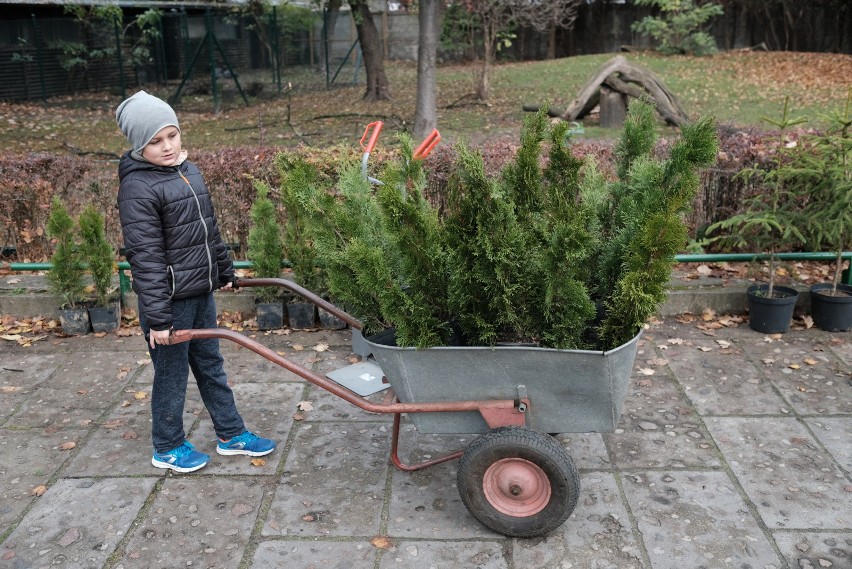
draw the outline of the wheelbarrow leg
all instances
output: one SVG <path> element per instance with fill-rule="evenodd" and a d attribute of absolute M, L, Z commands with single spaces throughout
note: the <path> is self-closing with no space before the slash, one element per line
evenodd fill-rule
<path fill-rule="evenodd" d="M 394 413 L 393 428 L 391 448 L 391 460 L 395 467 L 402 471 L 410 472 L 419 470 L 448 461 L 460 458 L 464 453 L 464 451 L 457 451 L 448 455 L 414 465 L 410 465 L 404 464 L 399 458 L 398 453 L 401 413 Z"/>

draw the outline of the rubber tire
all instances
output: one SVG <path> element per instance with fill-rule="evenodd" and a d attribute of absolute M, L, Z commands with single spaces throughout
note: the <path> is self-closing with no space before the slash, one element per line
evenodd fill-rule
<path fill-rule="evenodd" d="M 578 499 L 580 488 L 579 476 L 573 461 L 567 451 L 551 436 L 529 428 L 512 426 L 493 429 L 478 437 L 464 452 L 459 465 L 457 481 L 460 496 L 471 515 L 491 530 L 507 536 L 525 538 L 543 536 L 563 524 L 573 511 Z M 549 502 L 540 512 L 528 517 L 519 517 L 507 515 L 496 510 L 488 501 L 483 490 L 483 478 L 486 471 L 493 463 L 506 458 L 521 458 L 536 464 L 546 475 L 551 487 L 551 496 Z"/>

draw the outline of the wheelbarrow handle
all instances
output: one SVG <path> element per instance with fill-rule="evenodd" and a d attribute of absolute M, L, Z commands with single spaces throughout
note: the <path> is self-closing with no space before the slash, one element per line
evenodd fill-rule
<path fill-rule="evenodd" d="M 361 322 L 333 304 L 310 291 L 291 281 L 286 279 L 276 278 L 257 278 L 253 279 L 236 279 L 234 284 L 236 288 L 249 287 L 271 287 L 276 286 L 284 288 L 294 293 L 311 302 L 345 322 L 353 328 L 361 330 L 363 326 Z"/>
<path fill-rule="evenodd" d="M 360 140 L 360 144 L 363 150 L 367 153 L 371 153 L 377 142 L 380 133 L 384 123 L 381 121 L 375 121 L 366 126 L 364 134 Z M 369 140 L 365 147 L 365 141 L 370 133 L 372 128 L 372 133 L 369 138 Z"/>
<path fill-rule="evenodd" d="M 441 135 L 437 129 L 433 129 L 431 133 L 427 136 L 414 152 L 412 158 L 414 160 L 421 160 L 426 158 L 432 150 L 441 140 Z"/>

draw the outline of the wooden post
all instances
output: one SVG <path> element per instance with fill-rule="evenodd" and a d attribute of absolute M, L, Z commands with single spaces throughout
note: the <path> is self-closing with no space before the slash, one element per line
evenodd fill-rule
<path fill-rule="evenodd" d="M 314 29 L 313 25 L 308 29 L 309 37 L 309 55 L 310 65 L 312 68 L 315 64 L 315 57 L 314 52 L 315 48 L 314 43 L 315 39 L 314 34 Z"/>
<path fill-rule="evenodd" d="M 619 92 L 615 91 L 601 85 L 600 92 L 600 126 L 604 128 L 620 128 L 623 124 L 626 117 L 627 104 L 625 95 Z"/>

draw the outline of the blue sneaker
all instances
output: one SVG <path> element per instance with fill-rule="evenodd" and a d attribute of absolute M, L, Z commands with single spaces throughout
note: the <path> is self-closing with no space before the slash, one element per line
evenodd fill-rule
<path fill-rule="evenodd" d="M 209 462 L 209 455 L 196 451 L 191 443 L 185 440 L 183 444 L 167 452 L 162 453 L 154 452 L 152 459 L 152 465 L 159 468 L 171 469 L 183 473 L 193 472 L 202 468 Z"/>
<path fill-rule="evenodd" d="M 259 437 L 248 430 L 243 433 L 234 437 L 228 441 L 219 441 L 217 447 L 217 453 L 221 455 L 234 455 L 263 456 L 273 452 L 276 447 L 275 441 L 268 439 Z"/>

